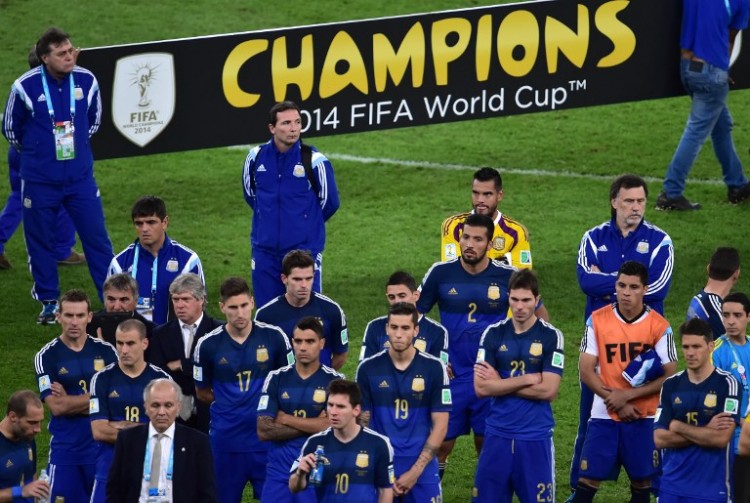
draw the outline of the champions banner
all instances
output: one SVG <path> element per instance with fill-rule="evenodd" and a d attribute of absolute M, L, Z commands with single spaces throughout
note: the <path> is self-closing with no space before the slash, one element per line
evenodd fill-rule
<path fill-rule="evenodd" d="M 93 142 L 96 158 L 102 159 L 262 142 L 269 138 L 267 112 L 274 103 L 290 98 L 303 108 L 303 132 L 306 137 L 359 132 L 669 97 L 684 93 L 679 81 L 679 43 L 681 0 L 549 0 L 543 1 L 348 22 L 88 49 L 82 52 L 78 62 L 93 71 L 99 80 L 104 107 L 102 125 Z M 737 41 L 732 72 L 736 88 L 750 88 L 750 56 Z"/>

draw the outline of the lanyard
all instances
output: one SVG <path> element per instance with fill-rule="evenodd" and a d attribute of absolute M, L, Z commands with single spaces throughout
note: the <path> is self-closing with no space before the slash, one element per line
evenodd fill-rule
<path fill-rule="evenodd" d="M 151 292 L 151 309 L 155 308 L 154 307 L 153 302 L 154 302 L 157 285 L 158 257 L 158 253 L 154 260 L 152 267 Z M 137 272 L 139 260 L 140 243 L 135 246 L 134 260 L 131 273 L 131 277 L 137 280 Z"/>
<path fill-rule="evenodd" d="M 732 16 L 730 4 L 730 0 L 724 0 L 725 6 L 728 14 L 730 18 L 730 20 Z"/>
<path fill-rule="evenodd" d="M 146 482 L 150 482 L 150 471 L 152 454 L 152 450 L 151 442 L 148 442 L 147 445 L 144 462 L 144 479 Z M 169 461 L 166 476 L 167 481 L 171 481 L 173 476 L 174 450 L 174 440 L 173 438 L 169 457 Z"/>
<path fill-rule="evenodd" d="M 734 360 L 737 365 L 737 370 L 741 378 L 743 387 L 745 394 L 748 394 L 749 389 L 748 385 L 748 381 L 746 375 L 746 370 L 739 357 L 733 344 L 726 335 L 721 335 L 721 339 L 725 341 L 729 346 L 732 352 Z M 750 338 L 746 335 L 745 337 L 746 343 L 750 343 Z"/>
<path fill-rule="evenodd" d="M 55 119 L 55 113 L 54 108 L 48 86 L 45 69 L 44 65 L 41 65 L 41 76 L 48 113 L 50 117 L 54 132 L 56 122 Z M 71 123 L 72 125 L 74 122 L 75 110 L 74 81 L 72 72 L 69 76 L 70 111 Z"/>

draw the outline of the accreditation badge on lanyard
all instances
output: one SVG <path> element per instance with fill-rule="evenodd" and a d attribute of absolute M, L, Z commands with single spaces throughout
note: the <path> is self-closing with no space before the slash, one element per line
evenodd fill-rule
<path fill-rule="evenodd" d="M 75 158 L 75 148 L 74 127 L 71 121 L 66 121 L 62 122 L 56 122 L 54 128 L 56 156 L 56 160 L 69 160 Z"/>

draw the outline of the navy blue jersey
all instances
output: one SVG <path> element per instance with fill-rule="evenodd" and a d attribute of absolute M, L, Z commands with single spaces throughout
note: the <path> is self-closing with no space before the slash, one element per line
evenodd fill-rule
<path fill-rule="evenodd" d="M 540 319 L 526 331 L 520 334 L 516 334 L 512 321 L 508 319 L 491 326 L 485 331 L 480 344 L 477 360 L 486 362 L 497 370 L 501 378 L 505 379 L 531 373 L 549 372 L 562 375 L 564 363 L 564 343 L 563 334 L 550 324 Z M 554 420 L 550 402 L 545 400 L 532 400 L 511 394 L 491 397 L 491 408 L 486 423 L 486 433 L 509 438 L 528 440 L 542 440 L 550 437 L 554 424 Z"/>
<path fill-rule="evenodd" d="M 33 481 L 36 470 L 37 455 L 36 452 L 36 445 L 34 440 L 25 440 L 13 441 L 0 434 L 0 489 L 10 488 L 21 485 L 27 484 Z M 21 502 L 34 503 L 34 497 L 28 498 L 14 498 L 13 502 Z"/>
<path fill-rule="evenodd" d="M 327 463 L 324 463 L 323 483 L 315 489 L 318 502 L 333 503 L 378 503 L 378 488 L 390 488 L 394 481 L 393 460 L 393 450 L 388 438 L 364 427 L 355 438 L 345 444 L 335 437 L 332 427 L 324 431 L 308 438 L 301 451 L 300 457 L 315 452 L 318 445 L 323 446 Z M 292 469 L 296 469 L 296 462 Z"/>
<path fill-rule="evenodd" d="M 135 378 L 126 375 L 117 364 L 113 363 L 96 373 L 91 380 L 89 416 L 90 421 L 100 420 L 115 421 L 130 421 L 136 423 L 145 423 L 150 422 L 145 410 L 143 395 L 146 385 L 152 380 L 162 378 L 171 379 L 169 375 L 157 366 L 147 364 L 143 372 Z M 96 479 L 106 481 L 114 451 L 114 444 L 103 442 L 98 442 L 98 454 L 96 460 Z"/>
<path fill-rule="evenodd" d="M 446 366 L 448 362 L 448 349 L 449 343 L 447 330 L 439 323 L 421 314 L 418 322 L 419 332 L 412 345 L 420 351 L 439 358 Z M 360 361 L 390 347 L 388 337 L 386 332 L 387 316 L 381 316 L 369 322 L 365 329 L 360 354 Z"/>
<path fill-rule="evenodd" d="M 723 322 L 722 307 L 722 298 L 718 295 L 702 290 L 692 298 L 687 311 L 686 320 L 696 317 L 706 321 L 710 324 L 714 339 L 717 339 L 726 332 Z"/>
<path fill-rule="evenodd" d="M 728 412 L 734 414 L 735 422 L 739 422 L 739 385 L 729 372 L 716 368 L 708 378 L 697 384 L 691 382 L 686 371 L 682 371 L 666 379 L 663 385 L 654 425 L 655 429 L 669 429 L 669 424 L 673 419 L 704 428 L 717 413 Z M 670 494 L 714 501 L 721 500 L 727 501 L 730 489 L 730 461 L 732 441 L 726 447 L 719 449 L 701 447 L 695 444 L 681 448 L 668 448 L 663 450 L 662 473 L 660 490 Z"/>
<path fill-rule="evenodd" d="M 277 297 L 258 309 L 255 316 L 255 320 L 261 322 L 280 327 L 290 342 L 293 336 L 293 328 L 300 319 L 310 316 L 317 318 L 322 323 L 325 339 L 325 346 L 320 355 L 320 360 L 323 365 L 331 366 L 333 353 L 340 354 L 348 352 L 348 333 L 345 315 L 339 304 L 322 294 L 313 291 L 310 300 L 305 306 L 295 307 L 289 304 L 284 295 Z"/>
<path fill-rule="evenodd" d="M 51 393 L 51 384 L 58 381 L 63 387 L 68 395 L 83 395 L 89 393 L 89 383 L 94 374 L 108 365 L 117 361 L 116 349 L 110 344 L 87 335 L 83 348 L 79 351 L 73 351 L 64 344 L 59 337 L 44 346 L 35 356 L 35 369 L 41 399 L 45 400 Z M 50 464 L 72 465 L 93 463 L 98 449 L 92 436 L 88 414 L 80 414 L 69 416 L 50 416 L 49 429 L 52 436 L 50 443 Z"/>
<path fill-rule="evenodd" d="M 159 325 L 167 322 L 171 303 L 169 291 L 169 286 L 178 275 L 185 273 L 196 273 L 205 284 L 201 261 L 197 254 L 192 250 L 165 235 L 165 240 L 156 257 L 140 245 L 138 239 L 114 257 L 109 266 L 108 277 L 120 273 L 126 272 L 137 280 L 139 287 L 137 310 L 141 315 Z M 156 280 L 155 291 L 152 291 L 153 274 L 152 269 L 156 267 Z M 139 263 L 135 264 L 136 252 Z"/>
<path fill-rule="evenodd" d="M 437 302 L 439 309 L 441 322 L 448 331 L 450 343 L 449 356 L 456 381 L 473 381 L 473 369 L 481 335 L 488 326 L 506 318 L 509 307 L 508 298 L 508 282 L 515 268 L 497 261 L 491 261 L 488 267 L 479 274 L 473 275 L 464 270 L 458 258 L 450 261 L 435 263 L 426 274 L 419 288 L 421 294 L 416 306 L 420 313 L 428 313 Z"/>
<path fill-rule="evenodd" d="M 294 365 L 289 365 L 270 372 L 265 381 L 258 407 L 258 416 L 268 416 L 275 418 L 279 411 L 299 417 L 318 417 L 326 410 L 327 402 L 327 386 L 333 380 L 345 377 L 328 366 L 322 366 L 311 376 L 306 379 L 300 377 Z M 280 478 L 286 480 L 289 476 L 289 470 L 305 441 L 306 435 L 283 441 L 273 442 L 268 454 L 268 474 L 276 475 Z"/>
<path fill-rule="evenodd" d="M 431 412 L 450 412 L 452 403 L 448 377 L 445 367 L 439 359 L 418 351 L 409 366 L 403 371 L 396 368 L 387 351 L 382 351 L 374 356 L 363 360 L 358 367 L 355 379 L 359 385 L 362 392 L 362 410 L 371 412 L 370 428 L 389 437 L 397 456 L 415 457 L 419 455 L 432 429 Z"/>
<path fill-rule="evenodd" d="M 235 341 L 226 331 L 224 326 L 217 328 L 199 340 L 194 353 L 194 377 L 197 388 L 212 388 L 215 400 L 210 407 L 211 420 L 209 433 L 215 450 L 226 452 L 250 452 L 267 450 L 267 445 L 257 438 L 257 410 L 264 381 L 271 371 L 295 362 L 288 341 L 279 328 L 262 323 L 255 322 L 249 335 L 242 344 Z"/>

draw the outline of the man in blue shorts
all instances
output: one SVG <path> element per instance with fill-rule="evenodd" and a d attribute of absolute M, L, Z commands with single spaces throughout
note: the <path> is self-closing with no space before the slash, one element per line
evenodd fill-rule
<path fill-rule="evenodd" d="M 491 397 L 491 408 L 487 419 L 485 442 L 477 465 L 472 502 L 477 503 L 511 503 L 514 491 L 521 502 L 555 501 L 554 452 L 552 433 L 555 425 L 550 402 L 557 397 L 564 365 L 564 340 L 561 332 L 535 315 L 534 311 L 539 299 L 538 281 L 532 270 L 521 270 L 512 275 L 509 285 L 510 318 L 488 327 L 482 337 L 475 367 L 474 386 L 478 397 Z"/>
<path fill-rule="evenodd" d="M 740 257 L 737 249 L 729 247 L 719 247 L 714 252 L 707 267 L 708 281 L 702 290 L 691 299 L 687 312 L 686 320 L 696 317 L 708 321 L 712 328 L 714 339 L 718 339 L 725 331 L 722 313 L 722 302 L 724 297 L 728 295 L 740 277 Z"/>
<path fill-rule="evenodd" d="M 739 421 L 739 389 L 737 381 L 728 373 L 711 364 L 711 354 L 714 344 L 711 328 L 705 321 L 693 318 L 684 323 L 680 328 L 682 350 L 684 354 L 686 369 L 664 381 L 654 426 L 653 436 L 656 447 L 663 450 L 663 466 L 659 497 L 659 503 L 685 503 L 724 502 L 731 501 L 730 480 L 730 466 L 733 433 Z"/>
<path fill-rule="evenodd" d="M 44 419 L 44 409 L 41 401 L 31 390 L 21 390 L 12 394 L 8 402 L 6 415 L 0 422 L 0 464 L 3 468 L 0 472 L 0 501 L 33 503 L 39 499 L 48 497 L 49 491 L 49 485 L 46 481 L 36 480 L 36 473 L 37 455 L 35 437 L 41 430 L 41 425 Z"/>
<path fill-rule="evenodd" d="M 394 449 L 394 464 L 396 479 L 393 488 L 395 496 L 405 503 L 417 503 L 443 500 L 436 455 L 446 433 L 452 400 L 448 377 L 445 367 L 439 359 L 418 350 L 413 344 L 418 332 L 418 312 L 413 304 L 400 302 L 390 306 L 386 329 L 390 344 L 388 349 L 362 361 L 357 370 L 356 380 L 362 392 L 362 410 L 361 423 L 388 437 Z"/>
<path fill-rule="evenodd" d="M 428 353 L 440 359 L 446 366 L 448 362 L 448 334 L 446 329 L 439 323 L 420 313 L 418 324 L 419 329 L 414 340 L 414 346 L 422 352 Z M 386 285 L 386 298 L 390 307 L 399 302 L 406 302 L 416 305 L 419 295 L 418 287 L 415 278 L 408 273 L 403 271 L 396 271 L 389 278 Z M 372 356 L 381 351 L 389 348 L 389 341 L 386 329 L 388 315 L 373 319 L 367 324 L 363 337 L 359 360 Z"/>
<path fill-rule="evenodd" d="M 327 414 L 331 422 L 331 427 L 307 439 L 297 460 L 291 468 L 288 488 L 295 494 L 307 488 L 309 474 L 316 465 L 315 451 L 319 448 L 324 449 L 322 482 L 314 488 L 318 500 L 328 503 L 392 503 L 394 478 L 393 451 L 388 438 L 360 425 L 357 420 L 361 413 L 361 394 L 357 383 L 339 379 L 331 382 L 328 389 Z"/>
<path fill-rule="evenodd" d="M 116 331 L 116 345 L 120 361 L 109 365 L 92 377 L 91 386 L 89 415 L 93 437 L 98 444 L 98 453 L 96 459 L 95 483 L 91 503 L 105 503 L 107 479 L 113 456 L 115 443 L 120 430 L 148 422 L 144 407 L 143 393 L 148 383 L 155 379 L 169 378 L 168 374 L 158 367 L 148 364 L 143 357 L 148 344 L 145 325 L 137 319 L 129 319 L 120 323 Z"/>
<path fill-rule="evenodd" d="M 444 472 L 448 457 L 458 436 L 469 434 L 473 429 L 476 452 L 480 453 L 484 434 L 486 417 L 489 410 L 489 399 L 479 399 L 474 392 L 474 366 L 481 336 L 487 326 L 505 319 L 508 309 L 508 282 L 515 268 L 501 262 L 490 260 L 487 254 L 491 246 L 491 239 L 495 229 L 493 220 L 487 215 L 473 214 L 465 220 L 460 240 L 461 256 L 447 262 L 436 262 L 426 274 L 421 284 L 417 308 L 420 313 L 427 314 L 438 303 L 441 321 L 449 333 L 449 363 L 453 377 L 450 382 L 451 393 L 454 400 L 450 416 L 447 434 L 438 454 L 441 477 Z"/>
<path fill-rule="evenodd" d="M 326 414 L 327 389 L 330 382 L 336 379 L 343 379 L 343 375 L 320 363 L 320 354 L 324 346 L 323 328 L 319 320 L 313 317 L 305 317 L 298 322 L 293 331 L 292 342 L 296 363 L 271 372 L 266 379 L 258 408 L 257 430 L 260 440 L 272 442 L 268 455 L 267 474 L 261 503 L 315 503 L 315 493 L 310 489 L 294 494 L 289 491 L 288 481 L 290 468 L 296 459 L 307 437 L 330 427 L 330 422 Z"/>
<path fill-rule="evenodd" d="M 261 499 L 265 480 L 268 444 L 259 439 L 257 433 L 257 411 L 264 381 L 270 372 L 294 362 L 294 357 L 286 337 L 278 327 L 252 321 L 253 300 L 248 284 L 243 278 L 231 277 L 223 281 L 220 288 L 220 308 L 227 320 L 225 325 L 211 332 L 199 340 L 194 353 L 194 375 L 197 398 L 210 406 L 210 437 L 217 477 L 222 482 L 217 485 L 219 503 L 240 503 L 247 481 L 251 483 L 256 497 Z"/>
<path fill-rule="evenodd" d="M 117 355 L 114 347 L 108 343 L 86 334 L 85 329 L 92 316 L 88 296 L 82 290 L 68 290 L 60 299 L 57 317 L 62 329 L 61 335 L 47 344 L 36 354 L 34 364 L 41 398 L 47 405 L 51 414 L 49 429 L 51 435 L 48 471 L 51 481 L 50 500 L 54 501 L 57 496 L 62 496 L 67 501 L 89 501 L 94 483 L 96 457 L 98 449 L 92 435 L 89 417 L 90 398 L 89 393 L 89 383 L 94 374 L 109 364 L 117 362 Z"/>

